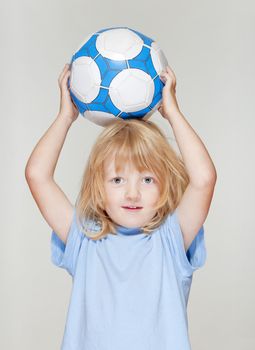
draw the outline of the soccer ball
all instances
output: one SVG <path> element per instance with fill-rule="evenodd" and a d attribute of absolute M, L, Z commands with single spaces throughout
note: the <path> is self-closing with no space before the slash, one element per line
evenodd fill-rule
<path fill-rule="evenodd" d="M 79 111 L 85 118 L 98 125 L 105 126 L 113 120 L 117 118 L 127 119 L 132 118 L 139 118 L 148 119 L 159 106 L 162 99 L 162 90 L 164 85 L 159 76 L 168 64 L 166 57 L 156 42 L 152 39 L 134 30 L 127 27 L 114 27 L 101 30 L 88 36 L 72 57 L 70 64 L 71 73 L 69 78 L 68 85 L 72 99 Z"/>

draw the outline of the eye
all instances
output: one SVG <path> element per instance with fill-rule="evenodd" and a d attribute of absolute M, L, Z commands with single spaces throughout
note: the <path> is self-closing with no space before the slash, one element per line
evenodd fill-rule
<path fill-rule="evenodd" d="M 120 180 L 123 178 L 119 177 L 116 177 L 114 178 L 110 181 L 116 184 L 120 184 L 120 181 L 115 182 L 117 181 L 114 180 Z"/>
<path fill-rule="evenodd" d="M 149 184 L 150 184 L 155 181 L 154 180 L 152 177 L 144 177 L 145 180 L 150 179 L 148 180 L 152 180 L 148 182 L 147 180 L 146 183 Z"/>

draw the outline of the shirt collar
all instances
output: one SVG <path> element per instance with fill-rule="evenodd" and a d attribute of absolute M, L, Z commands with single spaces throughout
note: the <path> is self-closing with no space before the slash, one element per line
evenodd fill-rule
<path fill-rule="evenodd" d="M 117 232 L 124 235 L 133 235 L 138 234 L 143 232 L 143 231 L 140 227 L 130 228 L 119 225 L 117 225 L 116 228 Z"/>

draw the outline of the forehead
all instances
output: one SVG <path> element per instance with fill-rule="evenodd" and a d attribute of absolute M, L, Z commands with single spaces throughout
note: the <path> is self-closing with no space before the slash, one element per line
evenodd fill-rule
<path fill-rule="evenodd" d="M 116 169 L 116 164 L 114 160 L 115 159 L 106 159 L 104 162 L 104 170 L 105 174 L 114 173 L 118 170 L 123 171 L 137 171 L 136 167 L 130 162 L 122 163 L 120 167 L 120 169 Z"/>
<path fill-rule="evenodd" d="M 119 171 L 122 172 L 139 172 L 150 171 L 150 170 L 145 168 L 139 169 L 139 167 L 135 166 L 135 164 L 131 161 L 125 161 L 121 162 L 121 161 L 117 164 L 116 164 L 114 156 L 113 156 L 106 158 L 104 161 L 104 174 L 106 174 L 106 175 L 115 173 Z M 119 164 L 119 168 L 115 167 Z"/>

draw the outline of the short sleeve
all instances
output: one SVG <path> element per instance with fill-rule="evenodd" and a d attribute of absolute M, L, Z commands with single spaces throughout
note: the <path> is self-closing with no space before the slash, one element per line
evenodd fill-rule
<path fill-rule="evenodd" d="M 83 240 L 88 238 L 81 231 L 79 225 L 78 219 L 76 213 L 76 208 L 74 207 L 73 211 L 73 215 L 72 219 L 71 226 L 68 233 L 66 244 L 60 239 L 54 231 L 52 231 L 51 240 L 51 260 L 53 264 L 59 267 L 67 270 L 69 274 L 73 277 L 75 272 L 76 265 L 80 250 Z"/>
<path fill-rule="evenodd" d="M 191 244 L 186 253 L 185 249 L 184 242 L 176 210 L 169 216 L 169 223 L 172 242 L 178 261 L 181 271 L 185 276 L 191 276 L 195 270 L 202 267 L 205 263 L 207 254 L 206 249 L 204 235 L 204 227 L 202 226 L 199 230 L 197 234 Z"/>

